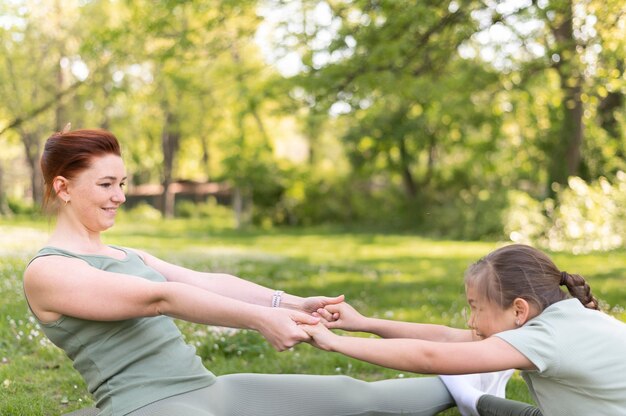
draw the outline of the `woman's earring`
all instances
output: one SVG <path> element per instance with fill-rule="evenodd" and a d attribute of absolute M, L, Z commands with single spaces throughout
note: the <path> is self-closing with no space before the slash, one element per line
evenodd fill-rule
<path fill-rule="evenodd" d="M 64 201 L 66 206 L 67 206 L 68 202 L 69 204 L 69 199 L 68 199 Z"/>
<path fill-rule="evenodd" d="M 520 322 L 517 318 L 515 321 L 515 324 L 516 326 L 520 326 Z"/>

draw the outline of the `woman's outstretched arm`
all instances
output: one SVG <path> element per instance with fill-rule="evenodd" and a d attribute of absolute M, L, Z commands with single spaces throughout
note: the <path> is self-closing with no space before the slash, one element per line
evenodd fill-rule
<path fill-rule="evenodd" d="M 159 272 L 169 281 L 184 283 L 208 291 L 227 297 L 262 306 L 270 306 L 276 289 L 271 289 L 230 274 L 199 272 L 167 262 L 145 252 L 135 250 L 143 259 L 146 264 Z M 343 296 L 331 297 L 318 296 L 310 297 L 301 297 L 286 293 L 281 293 L 280 307 L 311 313 L 328 305 L 343 302 Z"/>
<path fill-rule="evenodd" d="M 197 323 L 258 330 L 277 350 L 283 350 L 310 338 L 297 324 L 303 323 L 316 324 L 319 319 L 300 311 L 256 305 L 197 288 L 185 283 L 173 281 L 155 282 L 136 276 L 105 271 L 93 267 L 81 260 L 57 256 L 47 256 L 35 259 L 26 269 L 24 277 L 24 289 L 32 310 L 39 319 L 45 322 L 52 322 L 64 315 L 83 319 L 99 321 L 111 321 L 165 315 Z"/>

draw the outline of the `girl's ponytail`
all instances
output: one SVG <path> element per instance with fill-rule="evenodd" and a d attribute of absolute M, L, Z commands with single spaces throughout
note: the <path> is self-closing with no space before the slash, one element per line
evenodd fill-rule
<path fill-rule="evenodd" d="M 586 307 L 590 309 L 599 310 L 598 300 L 592 295 L 590 287 L 582 276 L 577 274 L 570 274 L 562 270 L 560 277 L 560 285 L 566 286 L 570 294 L 577 299 Z"/>

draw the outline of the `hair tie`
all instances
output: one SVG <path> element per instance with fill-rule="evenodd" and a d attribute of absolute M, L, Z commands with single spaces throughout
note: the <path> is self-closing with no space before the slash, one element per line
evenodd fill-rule
<path fill-rule="evenodd" d="M 567 285 L 567 280 L 569 276 L 569 275 L 566 271 L 562 271 L 560 274 L 560 280 L 559 284 L 560 286 Z"/>

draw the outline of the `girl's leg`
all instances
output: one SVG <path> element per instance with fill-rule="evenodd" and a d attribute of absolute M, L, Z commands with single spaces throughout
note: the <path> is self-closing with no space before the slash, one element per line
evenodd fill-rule
<path fill-rule="evenodd" d="M 477 407 L 478 413 L 482 416 L 542 416 L 541 410 L 529 404 L 505 399 L 486 394 L 480 397 L 477 403 Z"/>
<path fill-rule="evenodd" d="M 426 377 L 395 379 L 372 382 L 366 382 L 343 376 L 244 374 L 232 374 L 218 377 L 213 385 L 205 389 L 210 408 L 215 415 L 226 416 L 353 416 L 363 415 L 374 416 L 408 415 L 419 416 L 434 415 L 443 410 L 454 406 L 454 401 L 439 378 L 435 377 Z"/>
<path fill-rule="evenodd" d="M 502 399 L 505 397 L 506 385 L 508 381 L 514 372 L 514 370 L 505 370 L 496 372 L 461 375 L 440 375 L 439 377 L 443 382 L 453 397 L 462 416 L 490 416 L 501 415 L 505 416 L 524 415 L 528 413 L 509 413 L 517 408 L 510 406 L 505 407 L 501 406 L 496 406 L 492 408 L 493 398 L 498 405 L 500 402 L 507 403 L 520 403 Z M 488 398 L 483 407 L 487 413 L 483 413 L 477 404 L 485 398 Z"/>

